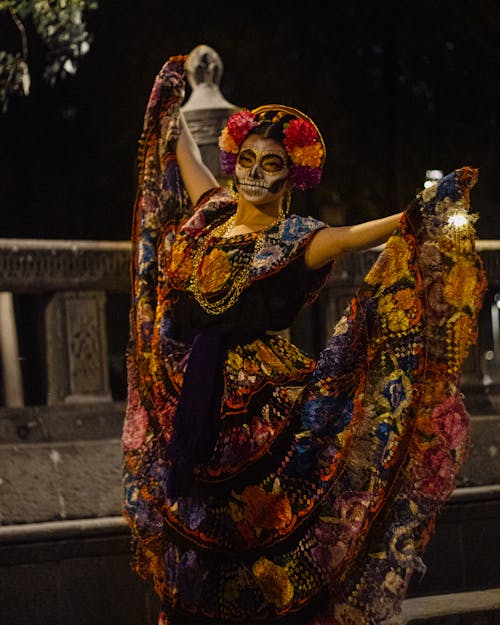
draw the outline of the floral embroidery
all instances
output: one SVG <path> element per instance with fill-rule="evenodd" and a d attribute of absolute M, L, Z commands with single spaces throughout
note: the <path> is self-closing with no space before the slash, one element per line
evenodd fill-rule
<path fill-rule="evenodd" d="M 455 480 L 456 468 L 451 456 L 448 451 L 439 447 L 435 446 L 421 449 L 415 461 L 413 479 L 415 479 L 415 485 L 417 492 L 433 500 L 442 501 L 446 500 L 449 496 L 455 485 Z"/>
<path fill-rule="evenodd" d="M 465 409 L 463 402 L 454 397 L 450 397 L 434 408 L 431 419 L 434 432 L 443 439 L 445 445 L 451 449 L 454 449 L 460 445 L 464 444 L 468 438 L 469 417 Z"/>
<path fill-rule="evenodd" d="M 411 278 L 408 267 L 411 257 L 411 248 L 408 247 L 407 242 L 401 237 L 397 236 L 390 239 L 386 245 L 384 252 L 364 279 L 370 285 L 379 285 L 384 288 L 386 288 L 405 278 Z"/>
<path fill-rule="evenodd" d="M 144 406 L 140 405 L 139 395 L 137 391 L 132 393 L 129 402 L 128 414 L 131 415 L 127 419 L 124 426 L 122 440 L 122 445 L 125 450 L 132 450 L 140 448 L 145 441 L 148 424 L 148 414 Z"/>
<path fill-rule="evenodd" d="M 176 243 L 172 246 L 171 255 L 171 273 L 176 274 L 178 279 L 181 283 L 187 281 L 190 277 L 192 269 L 192 259 L 188 252 L 189 250 L 187 240 L 183 237 L 178 237 Z"/>
<path fill-rule="evenodd" d="M 227 133 L 223 135 L 226 138 L 230 138 L 236 147 L 229 151 L 237 151 L 252 129 L 258 126 L 258 122 L 256 119 L 254 114 L 249 111 L 244 109 L 230 116 L 228 120 L 226 129 Z M 220 148 L 224 149 L 224 142 Z"/>
<path fill-rule="evenodd" d="M 175 337 L 175 299 L 189 278 L 189 259 L 198 234 L 235 212 L 230 193 L 220 188 L 207 195 L 190 218 L 192 209 L 168 149 L 176 144 L 170 130 L 181 103 L 182 66 L 178 59 L 161 71 L 146 117 L 140 156 L 139 199 L 134 220 L 134 264 L 129 363 L 129 395 L 124 430 L 124 514 L 132 530 L 134 567 L 142 578 L 151 578 L 163 605 L 161 619 L 166 622 L 172 612 L 181 623 L 184 614 L 214 622 L 243 623 L 258 619 L 264 624 L 300 610 L 325 591 L 335 608 L 335 619 L 344 625 L 383 621 L 401 604 L 410 572 L 426 570 L 421 559 L 437 513 L 452 491 L 468 445 L 468 416 L 459 394 L 460 369 L 477 332 L 477 318 L 486 284 L 480 261 L 474 251 L 472 225 L 457 232 L 447 223 L 452 210 L 468 208 L 468 195 L 478 173 L 469 168 L 458 169 L 432 189 L 426 189 L 407 212 L 332 333 L 316 362 L 281 337 L 268 336 L 229 347 L 224 364 L 224 394 L 221 400 L 221 428 L 212 458 L 196 467 L 196 487 L 189 496 L 172 501 L 168 491 L 168 443 L 191 346 Z M 293 216 L 271 230 L 250 274 L 255 283 L 277 273 L 299 257 L 313 232 L 325 225 L 312 219 Z M 226 260 L 233 262 L 230 249 L 221 244 L 210 260 L 209 289 L 223 288 Z M 290 123 L 287 130 L 288 149 L 312 147 L 310 126 Z M 236 135 L 224 147 L 233 151 L 254 120 L 245 113 L 231 127 Z M 301 292 L 304 302 L 314 299 L 325 282 L 323 276 Z M 296 150 L 296 158 L 313 159 L 314 150 Z M 308 176 L 317 175 L 313 160 L 308 160 Z M 158 136 L 159 127 L 168 129 L 165 141 Z M 159 170 L 158 151 L 165 169 Z"/>
<path fill-rule="evenodd" d="M 418 319 L 417 315 L 421 312 L 421 304 L 411 289 L 407 288 L 381 297 L 378 304 L 378 312 L 385 316 L 385 320 L 390 331 L 395 332 L 405 331 Z"/>
<path fill-rule="evenodd" d="M 447 285 L 445 286 L 443 294 L 446 301 L 456 308 L 461 309 L 470 302 L 473 296 L 477 281 L 477 270 L 467 259 L 458 259 L 457 263 L 453 266 L 450 272 Z"/>
<path fill-rule="evenodd" d="M 289 499 L 284 493 L 269 493 L 260 487 L 256 486 L 248 486 L 243 491 L 242 495 L 238 499 L 244 504 L 244 511 L 243 515 L 246 521 L 257 528 L 264 529 L 275 529 L 280 530 L 287 527 L 292 519 L 292 511 Z"/>
<path fill-rule="evenodd" d="M 469 314 L 463 313 L 459 313 L 453 317 L 448 325 L 447 341 L 448 345 L 449 366 L 450 372 L 457 372 L 468 353 L 470 346 L 476 339 L 476 333 L 474 332 Z"/>
<path fill-rule="evenodd" d="M 204 293 L 214 293 L 220 290 L 227 281 L 231 274 L 231 264 L 226 254 L 218 248 L 213 248 L 203 260 L 199 282 L 201 288 Z"/>
<path fill-rule="evenodd" d="M 380 405 L 388 410 L 391 415 L 391 420 L 396 420 L 400 415 L 403 409 L 409 405 L 412 397 L 412 387 L 409 379 L 402 370 L 398 369 L 391 373 L 390 375 L 383 379 L 380 394 L 378 397 L 380 401 Z"/>
<path fill-rule="evenodd" d="M 271 603 L 279 609 L 286 607 L 292 600 L 294 593 L 294 588 L 287 573 L 286 569 L 275 564 L 263 556 L 253 564 L 252 571 L 259 586 L 266 600 Z"/>
<path fill-rule="evenodd" d="M 405 583 L 403 578 L 394 571 L 389 571 L 386 576 L 383 583 L 384 587 L 391 593 L 395 595 L 399 594 L 403 588 Z"/>

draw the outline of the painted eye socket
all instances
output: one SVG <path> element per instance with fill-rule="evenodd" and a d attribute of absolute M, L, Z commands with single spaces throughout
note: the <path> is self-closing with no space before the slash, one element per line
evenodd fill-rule
<path fill-rule="evenodd" d="M 269 173 L 276 173 L 283 170 L 285 167 L 285 163 L 284 159 L 280 156 L 276 154 L 267 154 L 262 157 L 261 162 L 261 166 L 263 170 Z"/>
<path fill-rule="evenodd" d="M 285 160 L 277 154 L 269 153 L 268 154 L 264 154 L 260 160 L 260 166 L 266 173 L 276 173 L 282 171 L 286 166 Z M 244 149 L 239 153 L 237 162 L 240 166 L 248 169 L 253 167 L 257 161 L 257 155 L 252 149 Z"/>
<path fill-rule="evenodd" d="M 256 161 L 256 155 L 254 151 L 249 149 L 245 149 L 240 152 L 238 156 L 238 160 L 237 161 L 239 165 L 245 168 L 252 168 Z"/>

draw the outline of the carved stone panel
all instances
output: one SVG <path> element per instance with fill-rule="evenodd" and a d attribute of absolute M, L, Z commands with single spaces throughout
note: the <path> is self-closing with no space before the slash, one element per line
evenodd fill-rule
<path fill-rule="evenodd" d="M 107 241 L 28 239 L 0 239 L 0 291 L 10 291 L 14 293 L 32 293 L 70 289 L 100 289 L 112 292 L 127 293 L 130 287 L 129 273 L 131 245 L 130 241 Z"/>
<path fill-rule="evenodd" d="M 47 352 L 47 404 L 75 403 L 111 400 L 108 365 L 108 355 L 105 310 L 105 293 L 101 291 L 67 291 L 56 293 L 49 302 L 45 311 L 45 324 Z"/>

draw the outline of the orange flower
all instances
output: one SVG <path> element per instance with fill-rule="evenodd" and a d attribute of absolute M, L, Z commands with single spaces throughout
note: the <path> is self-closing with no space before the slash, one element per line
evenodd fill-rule
<path fill-rule="evenodd" d="M 279 609 L 283 608 L 291 602 L 294 594 L 294 589 L 287 572 L 286 568 L 277 565 L 264 557 L 260 557 L 252 566 L 252 572 L 261 591 L 268 602 L 273 604 Z"/>
<path fill-rule="evenodd" d="M 269 493 L 260 487 L 252 485 L 246 487 L 243 492 L 240 500 L 244 503 L 245 508 L 244 515 L 245 519 L 252 525 L 258 528 L 265 529 L 274 529 L 281 530 L 289 525 L 293 516 L 289 499 L 284 493 Z"/>
<path fill-rule="evenodd" d="M 380 284 L 383 287 L 388 287 L 404 277 L 411 277 L 408 266 L 411 258 L 411 252 L 405 240 L 399 236 L 393 236 L 388 242 L 384 250 L 381 254 L 371 270 L 366 277 L 366 282 L 371 285 L 376 285 Z"/>
<path fill-rule="evenodd" d="M 415 294 L 413 290 L 408 288 L 406 288 L 399 291 L 395 294 L 395 298 L 398 306 L 399 307 L 405 310 L 407 310 L 417 305 L 417 300 Z"/>
<path fill-rule="evenodd" d="M 450 382 L 446 364 L 430 363 L 427 366 L 426 382 L 421 386 L 421 394 L 420 405 L 426 408 L 435 406 L 436 398 L 447 396 Z"/>
<path fill-rule="evenodd" d="M 259 368 L 257 363 L 248 358 L 247 358 L 243 360 L 243 370 L 248 374 L 255 374 L 259 373 Z"/>
<path fill-rule="evenodd" d="M 199 284 L 202 292 L 206 294 L 215 293 L 221 289 L 227 281 L 231 273 L 231 267 L 230 262 L 226 254 L 217 248 L 214 248 L 204 259 L 202 263 Z"/>
<path fill-rule="evenodd" d="M 239 148 L 235 141 L 229 132 L 226 126 L 222 131 L 218 143 L 219 147 L 221 150 L 235 154 L 238 154 Z"/>
<path fill-rule="evenodd" d="M 444 297 L 447 302 L 456 308 L 460 309 L 469 304 L 473 306 L 475 288 L 478 277 L 476 268 L 469 262 L 465 259 L 459 259 L 450 272 L 444 288 Z"/>
<path fill-rule="evenodd" d="M 474 339 L 474 331 L 470 317 L 464 314 L 460 314 L 457 318 L 453 318 L 454 322 L 448 330 L 448 335 L 454 355 L 454 360 L 458 368 L 461 365 L 467 356 L 469 348 Z"/>
<path fill-rule="evenodd" d="M 290 151 L 290 156 L 294 165 L 301 166 L 307 166 L 315 168 L 322 166 L 323 151 L 320 143 L 315 143 L 315 144 L 304 146 L 296 146 Z"/>
<path fill-rule="evenodd" d="M 182 281 L 188 280 L 191 273 L 192 264 L 187 253 L 187 243 L 185 239 L 179 238 L 175 243 L 172 249 L 170 265 L 170 272 L 173 276 L 177 277 Z"/>

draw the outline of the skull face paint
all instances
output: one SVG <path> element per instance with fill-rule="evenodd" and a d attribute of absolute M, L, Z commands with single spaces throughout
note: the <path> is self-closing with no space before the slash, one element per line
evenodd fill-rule
<path fill-rule="evenodd" d="M 283 146 L 273 139 L 252 135 L 245 140 L 238 154 L 235 173 L 238 192 L 247 200 L 257 205 L 273 201 L 281 197 L 284 191 L 288 188 L 286 183 L 289 175 L 288 156 Z"/>

